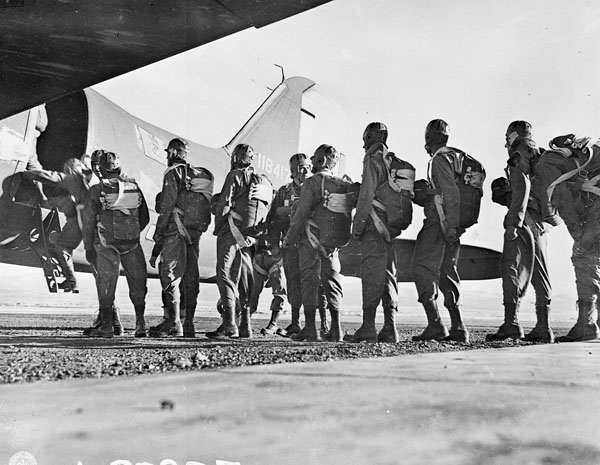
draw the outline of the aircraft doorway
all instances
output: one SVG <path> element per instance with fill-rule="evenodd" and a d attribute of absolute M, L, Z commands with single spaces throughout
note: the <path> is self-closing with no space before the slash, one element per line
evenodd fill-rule
<path fill-rule="evenodd" d="M 85 152 L 87 146 L 88 124 L 88 105 L 84 91 L 78 91 L 46 104 L 48 119 L 47 129 L 39 137 L 37 143 L 38 158 L 44 169 L 62 171 L 63 163 L 69 158 L 80 158 Z"/>

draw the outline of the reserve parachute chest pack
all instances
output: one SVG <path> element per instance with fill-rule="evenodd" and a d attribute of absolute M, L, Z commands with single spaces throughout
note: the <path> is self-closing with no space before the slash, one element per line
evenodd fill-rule
<path fill-rule="evenodd" d="M 445 147 L 438 152 L 435 156 L 440 156 L 445 158 L 453 169 L 455 174 L 455 179 L 460 195 L 460 207 L 459 226 L 466 229 L 475 224 L 478 220 L 483 192 L 483 184 L 486 175 L 483 167 L 479 161 L 459 149 L 449 147 Z M 431 180 L 431 175 L 428 175 L 433 188 L 438 189 Z"/>
<path fill-rule="evenodd" d="M 246 187 L 241 191 L 236 199 L 232 209 L 233 219 L 236 225 L 241 231 L 250 230 L 265 222 L 273 197 L 273 186 L 267 176 L 255 173 L 251 167 L 242 169 L 246 183 Z"/>
<path fill-rule="evenodd" d="M 103 209 L 98 213 L 98 233 L 100 241 L 104 247 L 116 248 L 120 253 L 138 244 L 139 240 L 140 230 L 138 210 L 142 203 L 142 194 L 137 184 L 132 180 L 111 179 L 102 181 L 99 199 Z"/>
<path fill-rule="evenodd" d="M 344 179 L 321 173 L 313 175 L 312 179 L 317 180 L 321 186 L 321 190 L 322 200 L 315 209 L 312 216 L 307 225 L 307 232 L 309 240 L 314 248 L 316 244 L 315 238 L 322 247 L 328 247 L 339 248 L 348 244 L 351 234 L 351 211 L 355 206 L 348 201 L 348 194 L 353 185 Z"/>
<path fill-rule="evenodd" d="M 382 160 L 387 172 L 387 179 L 377 187 L 373 203 L 374 211 L 377 216 L 386 228 L 389 239 L 392 239 L 400 234 L 400 232 L 408 227 L 412 221 L 412 200 L 415 178 L 415 169 L 411 164 L 400 159 L 392 152 L 385 151 L 382 155 Z M 373 218 L 376 227 L 379 228 L 377 220 Z"/>
<path fill-rule="evenodd" d="M 172 169 L 182 167 L 184 189 L 179 189 L 173 214 L 176 222 L 180 222 L 186 229 L 204 232 L 208 229 L 211 221 L 211 199 L 213 194 L 214 184 L 214 177 L 211 172 L 204 168 L 200 167 L 194 167 L 187 164 L 179 164 L 169 168 Z"/>

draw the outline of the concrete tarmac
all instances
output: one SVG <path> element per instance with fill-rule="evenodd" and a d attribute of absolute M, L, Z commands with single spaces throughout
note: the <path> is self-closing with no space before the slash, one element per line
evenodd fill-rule
<path fill-rule="evenodd" d="M 596 342 L 546 345 L 331 362 L 272 365 L 190 373 L 0 386 L 0 464 L 20 465 L 79 464 L 220 464 L 230 462 L 246 465 L 289 464 L 495 464 L 600 464 L 600 342 Z"/>

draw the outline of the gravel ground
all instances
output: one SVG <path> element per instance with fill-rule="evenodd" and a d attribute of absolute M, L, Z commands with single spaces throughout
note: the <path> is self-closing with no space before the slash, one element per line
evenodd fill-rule
<path fill-rule="evenodd" d="M 311 343 L 291 341 L 279 336 L 262 336 L 259 331 L 268 321 L 259 319 L 253 320 L 254 338 L 247 340 L 209 340 L 203 334 L 218 327 L 219 319 L 205 317 L 196 319 L 196 338 L 138 339 L 133 338 L 134 320 L 132 316 L 122 317 L 126 336 L 109 339 L 84 338 L 80 332 L 91 323 L 89 316 L 65 315 L 7 314 L 0 314 L 0 383 L 18 383 L 72 379 L 129 376 L 144 374 L 202 370 L 277 363 L 325 361 L 362 358 L 397 356 L 421 353 L 468 350 L 529 345 L 523 342 L 510 340 L 499 343 L 485 343 L 485 334 L 497 330 L 490 327 L 470 327 L 472 344 L 427 342 L 413 343 L 410 338 L 422 331 L 422 326 L 399 326 L 401 343 L 393 344 L 386 343 L 370 344 L 331 343 L 319 342 Z M 360 323 L 342 323 L 346 333 L 353 333 Z M 556 335 L 566 334 L 567 328 L 554 331 Z M 150 325 L 158 324 L 160 318 L 150 318 Z M 281 324 L 284 328 L 289 322 L 284 320 Z"/>

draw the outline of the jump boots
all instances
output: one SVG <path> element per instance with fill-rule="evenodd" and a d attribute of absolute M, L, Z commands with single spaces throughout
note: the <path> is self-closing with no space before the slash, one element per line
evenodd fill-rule
<path fill-rule="evenodd" d="M 446 339 L 449 335 L 447 328 L 445 326 L 441 320 L 438 309 L 436 300 L 425 300 L 422 302 L 427 318 L 428 324 L 422 333 L 416 336 L 413 336 L 412 340 L 416 342 L 422 341 L 435 340 L 440 341 Z"/>

